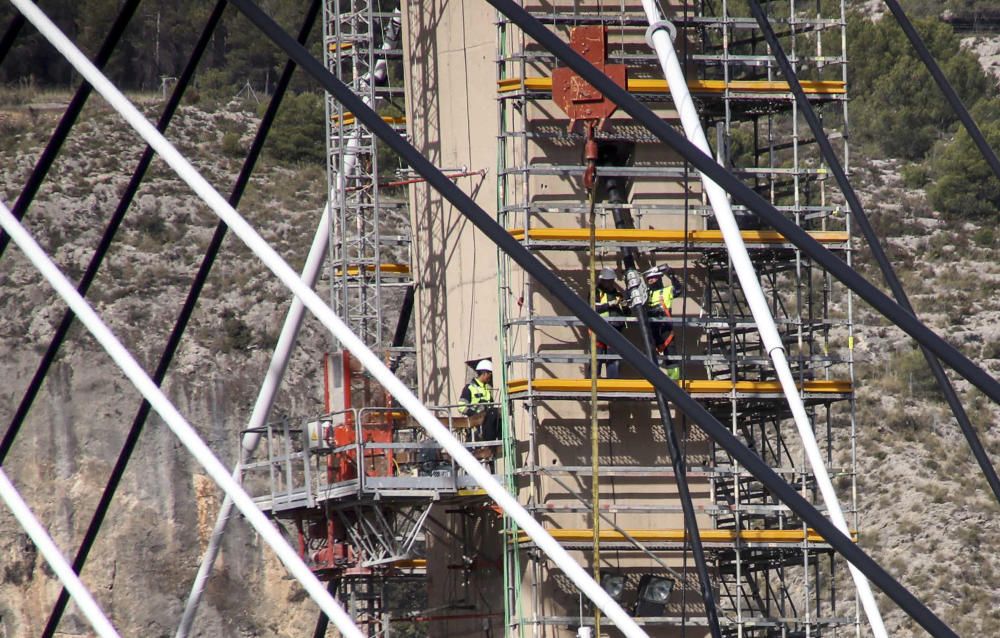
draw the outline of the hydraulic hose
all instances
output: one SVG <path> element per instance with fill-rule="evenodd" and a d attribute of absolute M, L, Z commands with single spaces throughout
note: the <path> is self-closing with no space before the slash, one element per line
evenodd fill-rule
<path fill-rule="evenodd" d="M 717 609 L 695 512 L 686 475 L 686 465 L 677 436 L 669 406 L 663 393 L 656 389 L 655 396 L 668 451 L 676 481 L 684 519 L 684 526 L 689 537 L 709 629 L 713 638 L 721 638 Z M 626 281 L 631 280 L 630 293 L 634 290 L 639 293 L 633 295 L 630 304 L 639 326 L 644 353 L 649 360 L 656 362 L 656 354 L 653 337 L 650 327 L 646 297 L 637 264 L 637 250 L 631 246 L 624 246 L 622 250 L 623 262 L 627 270 Z M 626 200 L 623 180 L 611 177 L 606 181 L 609 203 L 622 205 Z M 611 210 L 616 228 L 634 228 L 631 217 L 623 207 L 616 206 Z"/>

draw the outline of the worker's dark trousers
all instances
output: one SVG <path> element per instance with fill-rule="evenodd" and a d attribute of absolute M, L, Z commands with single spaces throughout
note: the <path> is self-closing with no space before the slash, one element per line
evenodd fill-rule
<path fill-rule="evenodd" d="M 614 379 L 620 378 L 620 360 L 598 360 L 597 365 L 597 376 L 601 377 L 602 367 L 606 373 L 605 378 Z M 609 354 L 609 348 L 604 344 L 598 343 L 596 350 L 598 356 Z M 587 379 L 591 377 L 590 366 L 589 362 L 585 364 L 585 371 L 584 375 Z"/>
<path fill-rule="evenodd" d="M 672 325 L 668 323 L 654 322 L 649 322 L 649 329 L 654 345 L 658 351 L 662 351 L 662 345 L 672 332 Z"/>
<path fill-rule="evenodd" d="M 500 436 L 500 429 L 499 410 L 495 407 L 488 407 L 484 413 L 484 419 L 481 425 L 478 429 L 478 440 L 483 441 L 488 441 L 499 440 Z"/>

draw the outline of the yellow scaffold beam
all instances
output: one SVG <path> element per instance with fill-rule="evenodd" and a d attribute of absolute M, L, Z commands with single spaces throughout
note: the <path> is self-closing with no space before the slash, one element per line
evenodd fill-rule
<path fill-rule="evenodd" d="M 596 241 L 608 241 L 650 243 L 682 243 L 686 242 L 694 244 L 724 244 L 721 230 L 694 230 L 686 232 L 681 230 L 633 229 L 614 229 L 607 228 L 595 230 Z M 508 230 L 516 240 L 530 239 L 540 241 L 588 241 L 590 230 L 585 228 L 530 228 L 526 233 L 524 228 L 515 228 Z M 745 230 L 740 232 L 746 244 L 773 244 L 788 243 L 787 239 L 777 231 L 761 230 Z M 823 244 L 833 244 L 844 243 L 849 240 L 849 234 L 845 231 L 809 231 L 810 237 Z"/>
<path fill-rule="evenodd" d="M 381 116 L 383 121 L 391 125 L 404 126 L 407 121 L 405 116 Z M 355 117 L 350 113 L 345 113 L 343 117 L 343 126 L 349 126 L 355 123 Z M 340 115 L 331 115 L 331 121 L 336 125 L 340 119 Z"/>
<path fill-rule="evenodd" d="M 393 567 L 401 569 L 426 569 L 427 565 L 427 560 L 418 558 L 416 559 L 403 559 L 392 562 Z"/>
<path fill-rule="evenodd" d="M 684 380 L 680 385 L 688 394 L 725 394 L 731 392 L 742 394 L 780 394 L 782 390 L 779 381 L 688 380 Z M 530 386 L 534 391 L 550 393 L 572 393 L 589 392 L 592 381 L 588 378 L 555 378 L 553 379 L 535 379 Z M 598 379 L 598 391 L 604 393 L 653 393 L 652 385 L 644 379 Z M 843 394 L 852 392 L 851 382 L 844 380 L 811 380 L 803 383 L 799 386 L 801 390 L 809 394 Z M 528 391 L 529 383 L 527 379 L 515 379 L 508 382 L 508 390 L 511 395 Z"/>
<path fill-rule="evenodd" d="M 791 89 L 786 81 L 750 80 L 688 80 L 688 86 L 692 94 L 720 94 L 726 91 L 753 94 L 791 94 Z M 548 77 L 529 77 L 523 78 L 515 77 L 498 80 L 498 93 L 507 93 L 525 90 L 549 93 L 552 89 L 552 79 Z M 665 79 L 639 78 L 627 78 L 627 87 L 630 92 L 638 94 L 670 94 Z M 846 84 L 842 81 L 812 81 L 802 80 L 801 84 L 806 95 L 846 95 Z"/>
<path fill-rule="evenodd" d="M 702 541 L 708 543 L 730 543 L 738 541 L 757 543 L 793 543 L 811 542 L 822 543 L 827 541 L 812 529 L 805 533 L 802 529 L 792 530 L 703 530 L 698 531 Z M 684 529 L 668 529 L 664 530 L 625 530 L 628 536 L 641 543 L 680 543 L 685 541 L 687 535 Z M 593 529 L 548 529 L 549 534 L 557 541 L 571 543 L 579 543 L 593 540 Z M 619 531 L 602 529 L 599 533 L 600 542 L 629 542 L 629 538 Z M 523 531 L 518 534 L 518 543 L 530 543 L 531 539 Z M 851 537 L 856 542 L 857 532 L 852 530 Z"/>
<path fill-rule="evenodd" d="M 400 264 L 387 263 L 378 265 L 378 270 L 383 274 L 405 275 L 410 273 L 410 267 L 405 264 Z M 347 269 L 347 276 L 358 276 L 361 272 L 361 267 L 357 266 L 349 266 Z M 375 272 L 376 266 L 372 264 L 364 266 L 365 272 Z M 338 268 L 335 272 L 336 276 L 342 276 L 343 270 Z"/>

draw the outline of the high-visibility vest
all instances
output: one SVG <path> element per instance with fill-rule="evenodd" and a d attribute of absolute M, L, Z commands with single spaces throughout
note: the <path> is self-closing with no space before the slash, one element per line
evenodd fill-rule
<path fill-rule="evenodd" d="M 671 306 L 674 299 L 674 290 L 673 285 L 667 285 L 662 288 L 651 290 L 647 302 L 647 306 L 650 313 L 655 314 L 661 314 L 667 316 L 671 316 Z"/>
<path fill-rule="evenodd" d="M 605 306 L 605 309 L 599 311 L 600 316 L 606 319 L 612 316 L 612 305 L 618 306 L 622 297 L 617 291 L 610 292 L 600 289 L 597 290 L 596 303 L 597 307 Z M 615 316 L 621 316 L 620 313 Z M 620 306 L 616 309 L 620 310 Z"/>
<path fill-rule="evenodd" d="M 468 403 L 461 397 L 459 403 L 464 412 L 473 413 L 477 413 L 483 410 L 482 404 L 492 403 L 492 397 L 491 386 L 484 383 L 478 378 L 474 378 L 468 385 L 470 396 Z"/>

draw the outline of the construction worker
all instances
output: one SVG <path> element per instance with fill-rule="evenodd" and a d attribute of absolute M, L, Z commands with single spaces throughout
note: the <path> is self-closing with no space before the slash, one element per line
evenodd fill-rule
<path fill-rule="evenodd" d="M 474 368 L 476 375 L 462 390 L 459 401 L 459 412 L 466 416 L 484 415 L 481 425 L 473 430 L 475 440 L 484 441 L 491 441 L 499 439 L 499 412 L 493 403 L 492 390 L 492 380 L 493 370 L 492 361 L 488 358 L 477 361 Z M 484 458 L 492 455 L 492 448 L 476 448 L 477 455 Z"/>
<path fill-rule="evenodd" d="M 629 314 L 625 307 L 624 291 L 616 282 L 616 276 L 614 270 L 606 267 L 601 270 L 597 279 L 595 302 L 595 309 L 605 320 L 624 317 Z M 606 373 L 606 378 L 620 378 L 620 360 L 598 360 L 597 365 L 597 373 L 599 377 L 603 366 Z M 597 356 L 608 355 L 608 346 L 604 343 L 597 340 L 596 345 Z M 612 321 L 612 325 L 620 331 L 624 329 L 625 325 L 624 321 Z M 585 365 L 585 376 L 590 378 L 590 362 Z"/>
<path fill-rule="evenodd" d="M 644 273 L 645 281 L 648 289 L 647 306 L 647 315 L 649 319 L 668 319 L 672 317 L 671 308 L 675 296 L 681 293 L 681 286 L 674 276 L 670 267 L 664 266 L 651 268 Z M 663 362 L 668 377 L 674 380 L 678 380 L 680 376 L 680 365 L 671 355 L 671 347 L 674 337 L 672 323 L 660 321 L 650 321 L 648 325 L 654 345 Z M 669 283 L 664 284 L 664 274 L 669 279 Z"/>

